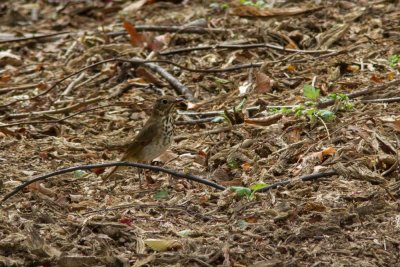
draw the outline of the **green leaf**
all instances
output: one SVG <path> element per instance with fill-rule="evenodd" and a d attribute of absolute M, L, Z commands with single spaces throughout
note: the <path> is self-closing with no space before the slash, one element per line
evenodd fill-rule
<path fill-rule="evenodd" d="M 305 97 L 309 99 L 314 100 L 318 99 L 320 95 L 320 90 L 316 88 L 311 85 L 306 84 L 303 88 L 303 93 Z"/>
<path fill-rule="evenodd" d="M 244 107 L 247 100 L 247 99 L 245 96 L 238 105 L 234 107 L 234 112 L 238 112 L 242 111 Z"/>
<path fill-rule="evenodd" d="M 73 172 L 75 178 L 81 178 L 87 174 L 88 173 L 82 170 L 77 170 Z"/>
<path fill-rule="evenodd" d="M 257 183 L 250 186 L 251 191 L 252 190 L 255 191 L 257 190 L 265 187 L 269 185 L 265 183 Z"/>
<path fill-rule="evenodd" d="M 233 186 L 229 188 L 236 193 L 236 195 L 240 197 L 249 196 L 251 195 L 252 191 L 250 188 L 237 186 Z"/>
<path fill-rule="evenodd" d="M 232 161 L 228 161 L 227 164 L 229 168 L 234 169 L 238 169 L 240 166 L 238 162 L 234 160 L 230 160 Z"/>
<path fill-rule="evenodd" d="M 391 68 L 395 67 L 395 66 L 400 60 L 400 56 L 398 55 L 393 55 L 388 58 L 388 59 L 390 67 L 393 67 Z"/>
<path fill-rule="evenodd" d="M 192 234 L 192 230 L 188 229 L 184 229 L 186 230 L 179 231 L 177 234 L 182 237 L 187 237 L 191 235 Z"/>
<path fill-rule="evenodd" d="M 335 119 L 335 115 L 332 111 L 326 110 L 319 110 L 317 113 L 318 116 L 324 120 L 324 121 L 329 122 L 333 121 Z"/>
<path fill-rule="evenodd" d="M 220 84 L 225 84 L 230 83 L 230 81 L 225 79 L 215 77 L 215 81 Z"/>
<path fill-rule="evenodd" d="M 161 190 L 157 192 L 156 192 L 153 197 L 155 198 L 153 199 L 160 200 L 166 198 L 170 195 L 169 194 L 168 190 Z"/>

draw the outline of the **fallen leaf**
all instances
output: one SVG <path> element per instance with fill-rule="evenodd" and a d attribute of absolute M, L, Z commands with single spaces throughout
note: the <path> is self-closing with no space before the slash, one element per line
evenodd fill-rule
<path fill-rule="evenodd" d="M 255 75 L 256 81 L 256 85 L 253 91 L 255 93 L 260 94 L 267 93 L 271 92 L 272 84 L 273 86 L 273 81 L 265 74 L 261 72 L 256 72 Z"/>
<path fill-rule="evenodd" d="M 98 168 L 93 168 L 92 167 L 91 172 L 97 175 L 99 175 L 105 172 L 106 168 L 104 167 L 96 167 Z"/>
<path fill-rule="evenodd" d="M 327 148 L 322 151 L 322 155 L 325 156 L 332 156 L 336 153 L 336 149 L 332 147 L 329 147 Z"/>
<path fill-rule="evenodd" d="M 375 74 L 373 74 L 370 79 L 372 81 L 376 83 L 382 83 L 382 79 L 378 76 Z"/>
<path fill-rule="evenodd" d="M 131 44 L 134 46 L 144 47 L 144 38 L 143 34 L 138 33 L 136 30 L 135 26 L 129 22 L 125 20 L 123 23 L 123 26 L 128 33 L 130 37 Z"/>
<path fill-rule="evenodd" d="M 395 131 L 400 132 L 400 119 L 398 119 L 392 122 L 390 122 L 387 124 L 395 130 Z"/>
<path fill-rule="evenodd" d="M 287 70 L 290 72 L 292 72 L 296 71 L 296 67 L 294 65 L 290 64 L 287 66 Z"/>
<path fill-rule="evenodd" d="M 390 81 L 392 81 L 395 77 L 395 73 L 393 72 L 389 72 L 387 75 L 387 79 Z"/>
<path fill-rule="evenodd" d="M 250 163 L 246 162 L 242 164 L 241 167 L 243 171 L 248 172 L 252 169 L 252 165 Z"/>
<path fill-rule="evenodd" d="M 169 250 L 174 249 L 178 249 L 182 247 L 182 246 L 177 240 L 169 239 L 147 239 L 143 241 L 145 242 L 144 243 L 152 249 L 152 250 L 160 252 Z"/>
<path fill-rule="evenodd" d="M 140 1 L 136 1 L 130 4 L 124 8 L 122 9 L 121 13 L 129 14 L 133 14 L 137 11 L 141 9 L 147 2 L 147 0 L 138 0 Z"/>

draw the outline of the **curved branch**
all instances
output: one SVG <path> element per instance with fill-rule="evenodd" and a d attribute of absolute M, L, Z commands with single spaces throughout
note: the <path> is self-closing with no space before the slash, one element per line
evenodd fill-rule
<path fill-rule="evenodd" d="M 325 172 L 323 173 L 319 173 L 307 175 L 298 178 L 302 181 L 309 181 L 318 179 L 324 177 L 329 177 L 338 174 L 336 171 L 332 170 L 332 171 Z M 278 187 L 279 186 L 283 186 L 289 184 L 293 179 L 289 180 L 286 180 L 278 182 L 275 183 L 259 189 L 254 191 L 255 192 L 265 192 L 271 189 L 274 189 Z"/>
<path fill-rule="evenodd" d="M 84 165 L 66 168 L 65 168 L 43 175 L 37 177 L 27 181 L 18 186 L 13 190 L 10 193 L 6 194 L 0 202 L 0 206 L 8 199 L 13 196 L 26 187 L 31 184 L 35 182 L 44 180 L 51 177 L 66 173 L 71 172 L 78 170 L 88 170 L 101 167 L 122 166 L 134 167 L 167 173 L 168 174 L 193 181 L 210 186 L 219 190 L 225 190 L 225 187 L 213 182 L 191 174 L 187 174 L 167 169 L 162 167 L 145 164 L 130 162 L 109 162 L 111 163 L 94 164 Z"/>

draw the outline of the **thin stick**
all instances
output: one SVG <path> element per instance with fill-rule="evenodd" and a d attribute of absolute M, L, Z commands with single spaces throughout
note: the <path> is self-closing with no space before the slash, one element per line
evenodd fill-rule
<path fill-rule="evenodd" d="M 103 99 L 99 95 L 99 97 L 94 98 L 86 100 L 87 101 L 82 102 L 63 108 L 53 110 L 49 110 L 32 112 L 19 113 L 9 114 L 2 116 L 0 116 L 0 118 L 21 118 L 30 116 L 35 115 L 54 114 L 67 113 L 83 106 L 97 102 Z"/>
<path fill-rule="evenodd" d="M 147 25 L 135 25 L 135 27 L 136 31 L 141 32 L 145 31 L 150 32 L 157 32 L 164 33 L 169 32 L 190 33 L 198 34 L 215 33 L 229 33 L 230 31 L 225 29 L 217 28 L 192 27 L 184 26 L 169 26 Z M 107 36 L 114 37 L 124 35 L 128 33 L 124 30 L 116 32 L 111 32 L 107 33 Z"/>
<path fill-rule="evenodd" d="M 70 32 L 56 32 L 58 33 L 53 33 L 36 35 L 32 34 L 31 36 L 21 37 L 14 38 L 5 40 L 0 40 L 0 44 L 8 43 L 13 42 L 25 41 L 32 40 L 36 40 L 45 38 L 50 37 L 63 35 L 68 34 L 70 34 Z"/>
<path fill-rule="evenodd" d="M 219 49 L 242 49 L 265 48 L 269 48 L 286 52 L 302 53 L 309 54 L 316 54 L 329 53 L 336 52 L 336 50 L 304 50 L 285 48 L 284 46 L 280 46 L 267 43 L 257 43 L 255 44 L 247 44 L 243 45 L 233 44 L 223 44 L 209 45 L 205 45 L 194 47 L 179 48 L 174 50 L 164 51 L 159 52 L 160 55 L 168 55 L 202 50 Z"/>
<path fill-rule="evenodd" d="M 327 133 L 328 140 L 331 140 L 329 130 L 326 124 L 322 118 L 318 116 L 316 117 L 320 120 L 324 127 Z"/>
<path fill-rule="evenodd" d="M 389 103 L 398 102 L 400 101 L 400 97 L 393 97 L 391 98 L 385 98 L 375 99 L 361 100 L 362 103 Z"/>
<path fill-rule="evenodd" d="M 194 125 L 204 123 L 210 122 L 215 119 L 212 117 L 207 117 L 209 118 L 205 118 L 194 120 L 178 121 L 175 122 L 175 125 Z"/>
<path fill-rule="evenodd" d="M 40 85 L 40 83 L 35 83 L 37 84 L 29 84 L 19 85 L 11 87 L 2 88 L 0 89 L 0 93 L 5 93 L 10 91 L 25 90 L 29 89 L 33 89 Z"/>
<path fill-rule="evenodd" d="M 114 106 L 114 104 L 110 104 L 110 105 L 99 106 L 97 107 L 91 108 L 77 112 L 68 116 L 55 120 L 35 121 L 23 121 L 7 124 L 0 124 L 0 129 L 14 126 L 23 125 L 30 124 L 28 125 L 42 124 L 59 123 L 64 121 L 70 118 L 78 115 L 84 113 L 92 111 L 97 109 L 109 107 Z"/>
<path fill-rule="evenodd" d="M 148 68 L 157 73 L 165 79 L 175 90 L 179 95 L 182 95 L 186 97 L 186 99 L 190 100 L 194 100 L 194 97 L 191 91 L 178 80 L 171 74 L 163 68 L 153 63 L 144 63 L 143 65 Z"/>
<path fill-rule="evenodd" d="M 169 32 L 192 33 L 197 34 L 216 33 L 228 33 L 229 30 L 217 28 L 188 27 L 186 26 L 169 26 L 147 25 L 136 25 L 135 28 L 138 32 L 148 31 L 146 32 Z M 69 32 L 65 31 L 67 32 L 62 32 L 36 35 L 32 34 L 30 36 L 22 37 L 18 37 L 5 40 L 0 40 L 0 44 L 15 42 L 34 40 L 42 39 L 50 37 L 59 36 L 68 34 L 73 35 L 78 35 L 78 32 Z M 122 31 L 114 32 L 110 32 L 106 33 L 107 36 L 114 37 L 128 34 L 124 30 Z"/>
<path fill-rule="evenodd" d="M 362 90 L 357 91 L 353 93 L 347 94 L 347 95 L 349 99 L 353 99 L 357 97 L 376 92 L 377 91 L 383 90 L 388 88 L 389 87 L 394 86 L 398 86 L 400 83 L 400 79 L 396 79 L 398 80 L 394 80 L 387 83 L 382 84 L 375 86 L 368 87 Z M 318 108 L 321 108 L 329 106 L 334 104 L 335 102 L 335 100 L 331 99 L 332 100 L 325 101 L 318 104 Z"/>
<path fill-rule="evenodd" d="M 337 175 L 337 172 L 333 170 L 331 171 L 326 172 L 322 173 L 318 173 L 309 175 L 306 175 L 298 178 L 302 181 L 309 181 L 318 179 L 324 177 L 329 177 L 335 175 Z M 279 186 L 283 186 L 289 184 L 293 179 L 291 180 L 287 180 L 281 181 L 259 189 L 254 191 L 255 192 L 265 192 L 271 189 L 274 189 L 278 187 Z M 1 205 L 1 201 L 0 203 Z"/>
<path fill-rule="evenodd" d="M 38 181 L 46 180 L 48 178 L 62 174 L 72 172 L 78 170 L 88 170 L 96 168 L 108 167 L 115 166 L 122 166 L 133 167 L 155 171 L 159 171 L 175 176 L 193 181 L 204 184 L 219 190 L 223 190 L 227 189 L 223 186 L 213 182 L 191 174 L 187 174 L 167 169 L 162 167 L 145 164 L 130 162 L 112 162 L 108 163 L 84 165 L 73 167 L 66 168 L 62 169 L 43 175 L 37 177 L 27 181 L 18 186 L 13 190 L 10 193 L 6 194 L 0 202 L 0 206 L 8 199 L 16 194 L 23 189 L 29 185 Z"/>
<path fill-rule="evenodd" d="M 77 78 L 70 83 L 61 95 L 61 96 L 65 96 L 71 93 L 71 92 L 76 86 L 79 82 L 85 78 L 86 75 L 83 71 Z"/>

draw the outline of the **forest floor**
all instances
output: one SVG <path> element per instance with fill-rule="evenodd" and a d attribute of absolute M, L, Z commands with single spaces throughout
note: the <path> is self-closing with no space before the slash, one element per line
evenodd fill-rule
<path fill-rule="evenodd" d="M 273 10 L 268 3 L 245 1 L 110 1 L 20 1 L 0 2 L 0 154 L 1 168 L 0 193 L 2 198 L 24 181 L 66 167 L 115 161 L 121 157 L 127 144 L 143 126 L 156 99 L 163 94 L 185 96 L 186 105 L 176 112 L 177 121 L 175 144 L 152 163 L 177 172 L 197 175 L 226 187 L 221 190 L 159 172 L 146 172 L 139 186 L 138 171 L 132 167 L 119 172 L 114 180 L 103 184 L 100 173 L 109 170 L 102 168 L 67 173 L 31 184 L 2 203 L 0 211 L 0 266 L 353 266 L 400 266 L 400 169 L 398 164 L 400 147 L 400 1 L 275 1 Z M 248 191 L 286 180 L 290 183 L 261 192 Z M 299 177 L 328 171 L 326 177 L 303 182 Z M 150 64 L 123 62 L 132 58 L 155 61 Z M 167 80 L 155 69 L 170 72 L 172 81 Z M 39 36 L 51 33 L 55 36 Z"/>

